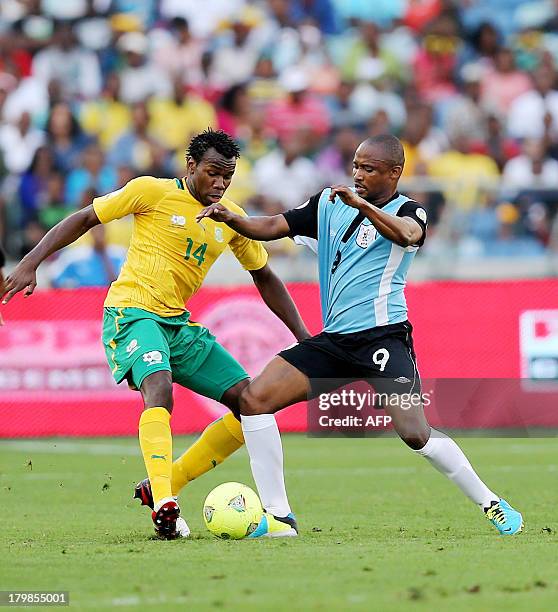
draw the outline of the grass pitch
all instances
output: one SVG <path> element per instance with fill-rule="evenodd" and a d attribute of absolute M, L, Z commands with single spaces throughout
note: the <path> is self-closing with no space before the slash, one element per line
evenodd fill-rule
<path fill-rule="evenodd" d="M 526 531 L 518 537 L 502 538 L 462 494 L 424 461 L 394 439 L 311 439 L 301 436 L 284 436 L 287 486 L 303 535 L 291 540 L 220 541 L 212 537 L 203 526 L 201 507 L 206 494 L 219 483 L 234 480 L 253 485 L 244 448 L 209 474 L 190 484 L 181 495 L 182 511 L 194 533 L 191 540 L 167 542 L 153 540 L 149 513 L 131 500 L 132 486 L 145 474 L 135 439 L 0 441 L 0 489 L 2 497 L 2 552 L 0 560 L 0 589 L 69 590 L 72 609 L 139 608 L 143 609 L 354 610 L 543 610 L 556 609 L 558 598 L 558 521 L 556 503 L 558 464 L 555 439 L 465 439 L 461 445 L 486 482 L 525 514 Z M 192 439 L 176 438 L 175 453 L 181 452 Z"/>

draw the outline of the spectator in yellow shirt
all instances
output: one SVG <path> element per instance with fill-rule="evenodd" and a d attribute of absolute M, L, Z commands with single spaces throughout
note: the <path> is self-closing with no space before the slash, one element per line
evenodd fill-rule
<path fill-rule="evenodd" d="M 183 143 L 191 140 L 192 136 L 210 127 L 215 128 L 217 122 L 215 112 L 211 104 L 205 100 L 191 93 L 188 93 L 181 76 L 175 76 L 173 83 L 173 97 L 168 99 L 162 98 L 153 98 L 148 106 L 151 119 L 149 127 L 150 134 L 167 149 L 174 151 L 183 148 Z M 183 150 L 181 156 L 181 165 L 183 165 Z"/>
<path fill-rule="evenodd" d="M 102 148 L 107 152 L 114 144 L 129 128 L 131 121 L 131 114 L 129 105 L 124 104 L 120 99 L 120 79 L 117 73 L 110 73 L 107 78 L 101 98 L 85 103 L 81 110 L 79 120 L 83 130 L 89 135 L 96 136 Z"/>
<path fill-rule="evenodd" d="M 431 176 L 447 182 L 443 190 L 448 204 L 465 210 L 469 210 L 485 203 L 487 194 L 487 190 L 491 190 L 495 185 L 499 176 L 498 166 L 494 160 L 486 155 L 470 152 L 470 143 L 467 136 L 462 135 L 453 139 L 451 149 L 435 157 L 428 165 L 428 172 Z"/>

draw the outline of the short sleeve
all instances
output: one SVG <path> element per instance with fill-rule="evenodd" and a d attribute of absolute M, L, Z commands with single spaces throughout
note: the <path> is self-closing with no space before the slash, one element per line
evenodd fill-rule
<path fill-rule="evenodd" d="M 423 246 L 426 237 L 427 221 L 427 212 L 419 203 L 409 200 L 400 207 L 397 213 L 397 217 L 409 217 L 415 220 L 419 224 L 423 231 L 421 238 L 416 244 L 416 246 Z"/>
<path fill-rule="evenodd" d="M 261 242 L 247 238 L 237 233 L 230 242 L 229 245 L 236 258 L 240 262 L 244 269 L 250 271 L 262 269 L 266 264 L 268 259 L 268 254 Z M 245 212 L 239 206 L 236 212 L 243 216 L 247 216 Z"/>
<path fill-rule="evenodd" d="M 164 192 L 161 187 L 157 178 L 145 176 L 133 179 L 120 189 L 94 199 L 93 202 L 93 207 L 97 216 L 102 223 L 107 223 L 113 220 L 121 218 L 130 214 L 139 214 L 147 212 L 153 208 L 160 200 Z"/>
<path fill-rule="evenodd" d="M 318 239 L 318 213 L 319 201 L 323 191 L 314 195 L 302 205 L 296 208 L 287 211 L 283 214 L 290 228 L 290 237 L 303 236 L 315 239 Z"/>

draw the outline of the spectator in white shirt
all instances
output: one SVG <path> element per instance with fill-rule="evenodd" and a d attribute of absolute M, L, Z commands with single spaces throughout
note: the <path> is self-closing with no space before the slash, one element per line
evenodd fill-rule
<path fill-rule="evenodd" d="M 101 73 L 99 63 L 95 54 L 77 45 L 71 24 L 67 23 L 58 23 L 53 34 L 52 44 L 46 47 L 36 55 L 33 61 L 32 70 L 34 76 L 43 81 L 46 85 L 53 80 L 59 81 L 66 96 L 87 99 L 98 96 L 101 90 Z"/>
<path fill-rule="evenodd" d="M 165 42 L 154 51 L 154 62 L 167 73 L 179 77 L 190 86 L 198 86 L 203 83 L 202 59 L 204 48 L 202 41 L 192 36 L 187 19 L 180 17 L 175 17 L 171 23 L 172 36 L 166 38 Z"/>
<path fill-rule="evenodd" d="M 248 11 L 234 18 L 230 24 L 230 32 L 226 33 L 218 42 L 218 47 L 213 55 L 209 73 L 210 81 L 215 88 L 223 90 L 235 85 L 248 81 L 252 76 L 261 51 L 259 37 L 254 29 L 258 23 L 258 16 Z"/>
<path fill-rule="evenodd" d="M 172 95 L 172 86 L 168 75 L 148 58 L 149 42 L 146 36 L 139 32 L 126 32 L 118 41 L 118 49 L 125 54 L 127 64 L 120 76 L 121 80 L 120 93 L 122 101 L 130 105 L 144 101 L 149 97 L 153 95 L 164 98 Z"/>
<path fill-rule="evenodd" d="M 554 87 L 556 80 L 556 74 L 554 70 L 546 66 L 540 66 L 532 75 L 534 88 L 515 99 L 510 108 L 508 119 L 508 130 L 511 136 L 518 139 L 529 138 L 542 138 L 546 135 L 558 137 L 558 92 Z"/>
<path fill-rule="evenodd" d="M 23 111 L 20 115 L 16 123 L 7 123 L 0 127 L 0 149 L 3 155 L 4 163 L 8 171 L 17 174 L 24 172 L 29 167 L 37 149 L 45 142 L 45 135 L 42 131 L 32 127 L 30 115 L 27 111 Z"/>
<path fill-rule="evenodd" d="M 558 161 L 547 156 L 543 140 L 529 139 L 524 141 L 522 154 L 509 160 L 505 165 L 503 171 L 503 184 L 505 188 L 514 191 L 544 189 L 558 189 Z"/>
<path fill-rule="evenodd" d="M 293 137 L 284 143 L 283 148 L 277 148 L 258 160 L 254 167 L 254 178 L 258 194 L 268 201 L 265 207 L 275 204 L 279 212 L 295 207 L 318 190 L 322 186 L 318 174 L 317 168 L 313 161 L 303 155 L 303 148 L 302 144 L 304 136 L 300 135 Z"/>
<path fill-rule="evenodd" d="M 161 0 L 160 5 L 160 12 L 162 17 L 166 19 L 170 19 L 174 17 L 182 17 L 189 20 L 192 32 L 195 37 L 204 38 L 209 37 L 217 28 L 221 21 L 231 18 L 240 13 L 246 4 L 246 0 Z"/>

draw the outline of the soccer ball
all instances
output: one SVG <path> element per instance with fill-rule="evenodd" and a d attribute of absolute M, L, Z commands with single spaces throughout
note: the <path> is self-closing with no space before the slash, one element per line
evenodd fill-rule
<path fill-rule="evenodd" d="M 235 482 L 229 482 L 220 485 L 211 491 L 205 500 L 203 508 L 204 521 L 209 531 L 216 536 L 223 539 L 242 539 L 256 530 L 263 515 L 263 509 L 258 495 L 248 486 Z"/>

